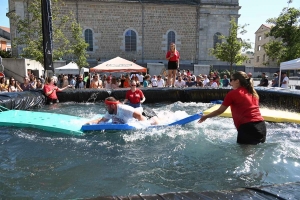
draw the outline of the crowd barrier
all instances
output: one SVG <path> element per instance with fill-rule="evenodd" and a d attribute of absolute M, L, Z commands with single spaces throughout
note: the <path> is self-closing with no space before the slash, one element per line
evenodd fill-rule
<path fill-rule="evenodd" d="M 145 103 L 172 102 L 182 101 L 183 102 L 199 102 L 208 103 L 217 100 L 223 100 L 226 95 L 230 90 L 230 88 L 201 88 L 191 87 L 189 88 L 141 88 L 146 98 Z M 274 109 L 282 109 L 300 113 L 300 90 L 293 90 L 277 88 L 273 88 L 257 87 L 256 90 L 258 92 L 260 99 L 260 105 Z M 77 102 L 81 103 L 88 102 L 98 102 L 102 101 L 107 97 L 112 96 L 119 100 L 123 100 L 128 89 L 104 90 L 106 89 L 70 89 L 72 88 L 56 93 L 60 102 Z M 45 103 L 45 97 L 42 91 L 38 90 L 12 93 L 0 93 L 0 105 L 10 109 L 15 109 L 26 110 L 35 107 L 43 106 Z"/>

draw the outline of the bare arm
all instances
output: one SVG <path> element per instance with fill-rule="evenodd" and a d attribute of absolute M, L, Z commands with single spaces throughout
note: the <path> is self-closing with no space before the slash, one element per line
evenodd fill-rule
<path fill-rule="evenodd" d="M 61 88 L 57 88 L 57 91 L 62 91 L 70 87 L 70 85 L 65 86 L 67 87 Z"/>
<path fill-rule="evenodd" d="M 146 117 L 144 117 L 140 111 L 134 111 L 133 116 L 134 118 L 140 121 L 146 121 L 147 120 Z"/>
<path fill-rule="evenodd" d="M 85 124 L 85 125 L 98 124 L 102 122 L 106 122 L 110 120 L 108 119 L 107 119 L 103 117 L 101 118 L 100 118 L 93 120 L 89 121 L 86 123 Z"/>
<path fill-rule="evenodd" d="M 140 102 L 140 103 L 144 103 L 146 99 L 144 95 L 142 99 Z"/>
<path fill-rule="evenodd" d="M 204 115 L 199 119 L 198 123 L 202 123 L 204 121 L 208 118 L 211 118 L 219 115 L 223 113 L 228 107 L 227 107 L 223 105 L 221 105 L 218 109 L 214 111 L 207 115 Z"/>
<path fill-rule="evenodd" d="M 128 101 L 128 99 L 124 99 L 123 104 L 126 104 Z"/>

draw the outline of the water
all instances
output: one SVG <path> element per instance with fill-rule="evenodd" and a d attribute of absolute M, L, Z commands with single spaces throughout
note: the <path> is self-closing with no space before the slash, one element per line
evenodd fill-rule
<path fill-rule="evenodd" d="M 57 133 L 45 132 L 34 129 L 1 127 L 0 134 L 0 197 L 5 199 L 14 198 L 46 199 L 53 198 L 63 199 L 84 198 L 99 196 L 146 194 L 186 191 L 200 192 L 206 190 L 225 190 L 258 185 L 265 185 L 299 181 L 300 167 L 300 125 L 281 123 L 267 123 L 268 133 L 266 143 L 254 146 L 248 145 L 237 145 L 236 140 L 236 132 L 232 119 L 216 117 L 208 120 L 201 124 L 192 123 L 182 127 L 170 127 L 157 130 L 95 132 L 81 137 L 76 137 Z M 103 104 L 81 104 L 66 103 L 43 107 L 40 111 L 54 112 L 89 117 L 105 112 Z M 178 103 L 162 103 L 148 105 L 157 112 L 170 114 L 176 111 L 186 111 L 189 115 L 209 108 L 212 104 L 194 103 Z"/>

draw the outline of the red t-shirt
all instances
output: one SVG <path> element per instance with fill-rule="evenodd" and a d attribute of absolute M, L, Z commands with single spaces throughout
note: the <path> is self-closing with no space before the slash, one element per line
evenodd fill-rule
<path fill-rule="evenodd" d="M 178 51 L 176 50 L 175 49 L 174 56 L 173 56 L 168 60 L 171 61 L 178 61 L 180 57 L 180 55 Z M 169 58 L 172 52 L 170 51 L 168 51 L 166 55 L 166 58 Z"/>
<path fill-rule="evenodd" d="M 135 92 L 133 92 L 130 90 L 129 89 L 126 93 L 126 95 L 125 99 L 127 99 L 131 102 L 129 103 L 135 104 L 140 103 L 140 101 L 143 97 L 144 99 L 144 95 L 142 91 L 138 89 L 137 88 Z"/>
<path fill-rule="evenodd" d="M 54 88 L 56 88 L 56 86 L 54 85 L 50 85 L 46 84 L 45 86 L 44 84 L 44 93 L 48 93 L 49 92 Z M 54 90 L 48 97 L 47 95 L 48 98 L 53 99 L 58 99 L 56 93 L 57 90 Z"/>
<path fill-rule="evenodd" d="M 226 95 L 226 96 L 222 104 L 222 105 L 231 107 L 232 117 L 235 125 L 237 129 L 239 128 L 241 124 L 252 122 L 262 121 L 264 120 L 262 116 L 261 115 L 259 108 L 259 99 L 254 97 L 249 93 L 248 92 L 246 88 L 242 87 L 239 88 L 231 91 Z"/>

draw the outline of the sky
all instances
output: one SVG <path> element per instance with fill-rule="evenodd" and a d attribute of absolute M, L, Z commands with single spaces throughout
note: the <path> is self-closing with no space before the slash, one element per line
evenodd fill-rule
<path fill-rule="evenodd" d="M 262 24 L 266 23 L 266 20 L 270 18 L 278 17 L 284 7 L 288 7 L 288 0 L 239 0 L 239 4 L 242 8 L 239 11 L 240 17 L 238 21 L 238 25 L 250 24 L 245 28 L 247 31 L 247 33 L 239 36 L 243 39 L 250 39 L 254 46 L 255 38 L 255 33 L 260 26 Z M 9 27 L 9 21 L 5 14 L 8 12 L 8 0 L 0 0 L 0 26 Z M 294 7 L 298 9 L 300 8 L 300 0 L 294 0 L 289 6 Z"/>

